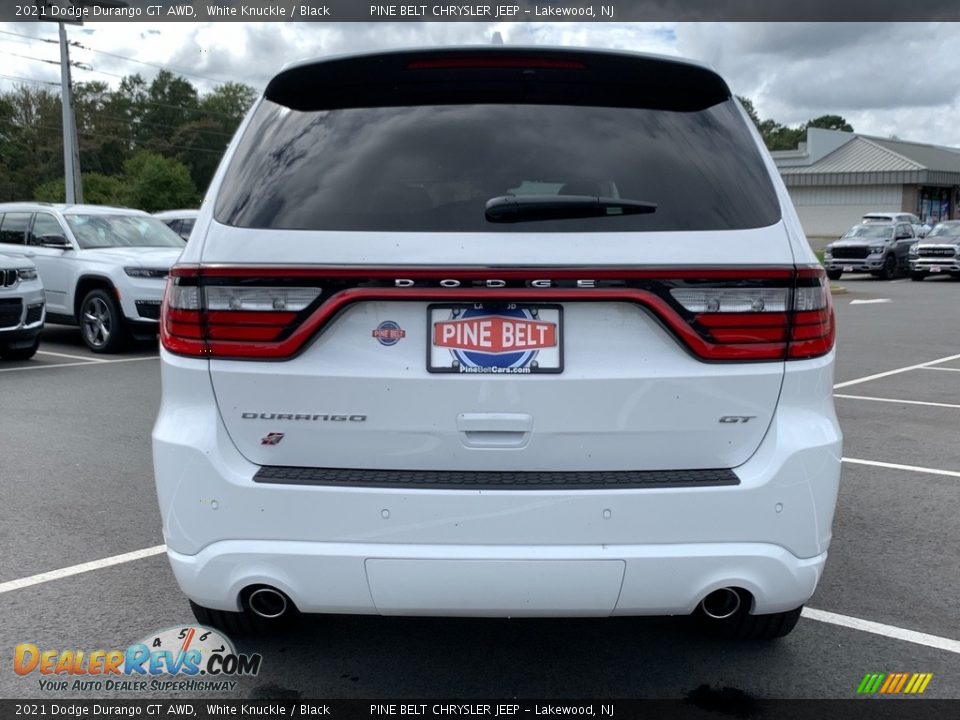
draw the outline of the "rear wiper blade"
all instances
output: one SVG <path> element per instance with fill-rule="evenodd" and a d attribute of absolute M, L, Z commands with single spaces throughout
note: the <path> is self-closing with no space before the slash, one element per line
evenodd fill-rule
<path fill-rule="evenodd" d="M 519 196 L 510 195 L 492 198 L 486 202 L 485 215 L 488 221 L 501 223 L 546 220 L 645 214 L 655 213 L 657 207 L 657 203 L 619 198 L 572 195 L 525 195 Z"/>

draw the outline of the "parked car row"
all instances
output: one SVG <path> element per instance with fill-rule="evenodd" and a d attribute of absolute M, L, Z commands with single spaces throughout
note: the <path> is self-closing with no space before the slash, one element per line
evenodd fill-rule
<path fill-rule="evenodd" d="M 0 329 L 3 357 L 31 357 L 36 350 L 37 337 L 44 320 L 80 327 L 82 340 L 94 353 L 114 352 L 122 348 L 128 338 L 155 337 L 158 330 L 160 306 L 169 269 L 185 246 L 185 240 L 159 219 L 139 210 L 88 205 L 59 205 L 37 202 L 0 204 L 0 253 L 9 259 L 1 264 L 4 281 L 10 279 L 9 290 L 0 291 Z"/>
<path fill-rule="evenodd" d="M 909 213 L 871 213 L 864 216 L 863 221 L 852 227 L 838 240 L 826 246 L 823 260 L 829 279 L 838 280 L 845 272 L 869 273 L 882 279 L 892 279 L 900 275 L 908 275 L 914 280 L 922 280 L 930 274 L 947 273 L 960 278 L 960 221 L 944 221 L 929 229 L 919 224 L 919 218 Z"/>

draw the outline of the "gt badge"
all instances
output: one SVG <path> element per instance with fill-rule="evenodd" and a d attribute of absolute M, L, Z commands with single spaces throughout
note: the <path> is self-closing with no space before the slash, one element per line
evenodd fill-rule
<path fill-rule="evenodd" d="M 284 433 L 278 432 L 270 432 L 261 439 L 261 445 L 277 445 L 284 437 Z"/>

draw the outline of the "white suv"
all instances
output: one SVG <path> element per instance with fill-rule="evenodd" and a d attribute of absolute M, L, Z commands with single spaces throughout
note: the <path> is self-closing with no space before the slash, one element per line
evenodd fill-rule
<path fill-rule="evenodd" d="M 0 253 L 0 358 L 8 360 L 27 360 L 35 354 L 39 345 L 39 335 L 43 327 L 45 311 L 43 287 L 33 263 L 26 259 Z"/>
<path fill-rule="evenodd" d="M 36 265 L 46 293 L 47 318 L 50 322 L 79 325 L 84 343 L 95 352 L 114 352 L 122 348 L 127 337 L 156 337 L 165 278 L 186 243 L 163 223 L 143 211 L 90 205 L 56 205 L 32 202 L 0 204 L 0 252 L 31 259 Z"/>
<path fill-rule="evenodd" d="M 228 149 L 180 262 L 172 269 L 161 322 L 163 395 L 153 435 L 156 482 L 169 561 L 200 622 L 238 629 L 299 612 L 491 616 L 693 614 L 730 635 L 771 638 L 789 633 L 824 570 L 840 474 L 841 436 L 833 408 L 834 320 L 828 286 L 764 145 L 724 81 L 706 67 L 677 59 L 587 50 L 493 47 L 389 52 L 296 64 L 273 78 Z"/>

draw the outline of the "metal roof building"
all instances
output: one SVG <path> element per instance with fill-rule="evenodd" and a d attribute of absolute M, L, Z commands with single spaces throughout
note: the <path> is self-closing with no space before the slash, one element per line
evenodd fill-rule
<path fill-rule="evenodd" d="M 960 149 L 815 128 L 809 128 L 806 140 L 796 150 L 776 151 L 771 153 L 793 200 L 808 237 L 838 237 L 865 213 L 872 211 L 899 211 L 915 213 L 927 222 L 960 217 Z"/>

